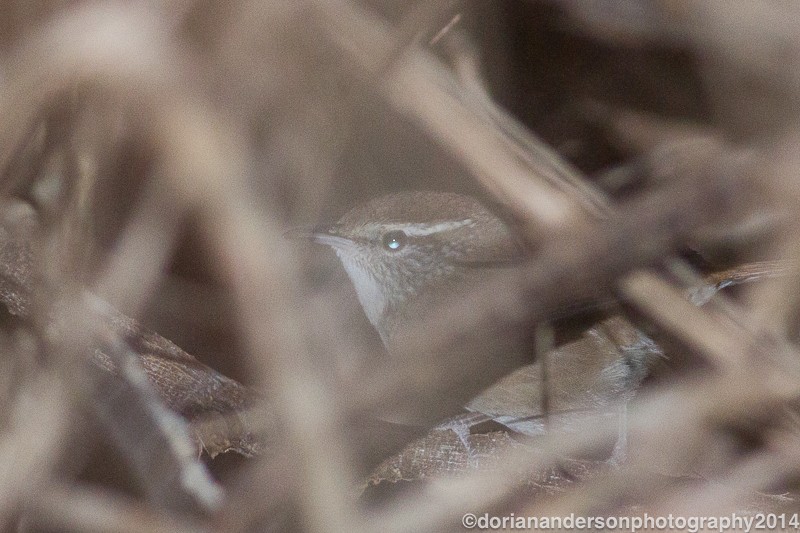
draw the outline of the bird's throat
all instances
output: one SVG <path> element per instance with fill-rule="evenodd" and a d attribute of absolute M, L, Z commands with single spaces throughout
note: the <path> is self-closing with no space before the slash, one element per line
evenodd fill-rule
<path fill-rule="evenodd" d="M 387 334 L 383 325 L 383 320 L 387 305 L 387 299 L 380 281 L 375 278 L 372 273 L 357 262 L 343 256 L 337 251 L 342 264 L 350 279 L 356 291 L 358 299 L 369 321 L 378 332 L 383 342 L 387 346 Z"/>

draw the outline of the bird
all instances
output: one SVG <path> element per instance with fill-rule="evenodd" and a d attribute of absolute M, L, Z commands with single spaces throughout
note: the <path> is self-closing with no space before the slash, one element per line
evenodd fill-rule
<path fill-rule="evenodd" d="M 475 198 L 454 192 L 408 191 L 383 195 L 351 209 L 336 222 L 303 233 L 308 238 L 333 249 L 352 283 L 364 313 L 379 335 L 390 355 L 403 353 L 402 344 L 428 314 L 441 312 L 440 302 L 466 292 L 496 269 L 518 268 L 531 254 L 530 248 L 503 218 L 496 215 Z M 646 376 L 653 361 L 664 356 L 657 345 L 622 318 L 615 317 L 587 330 L 580 338 L 549 353 L 546 381 L 542 361 L 535 361 L 518 369 L 483 391 L 464 406 L 470 416 L 458 417 L 448 426 L 457 429 L 491 420 L 513 431 L 527 435 L 541 435 L 550 426 L 578 427 L 582 420 L 599 412 L 614 413 L 629 399 Z"/>

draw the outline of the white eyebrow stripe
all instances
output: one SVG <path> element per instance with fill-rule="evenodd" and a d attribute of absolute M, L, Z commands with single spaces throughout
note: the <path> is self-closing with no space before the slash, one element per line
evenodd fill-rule
<path fill-rule="evenodd" d="M 458 221 L 452 221 L 442 222 L 435 224 L 423 224 L 419 223 L 403 224 L 398 224 L 397 229 L 404 231 L 408 236 L 425 236 L 442 232 L 455 230 L 456 229 L 473 224 L 473 219 L 465 219 Z"/>

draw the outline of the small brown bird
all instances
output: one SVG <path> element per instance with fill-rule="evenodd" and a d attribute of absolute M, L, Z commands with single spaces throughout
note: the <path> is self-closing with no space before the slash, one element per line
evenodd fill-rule
<path fill-rule="evenodd" d="M 433 192 L 401 192 L 380 197 L 350 211 L 335 224 L 315 230 L 311 236 L 314 241 L 332 247 L 350 277 L 366 316 L 379 334 L 390 354 L 401 352 L 404 335 L 443 300 L 463 292 L 483 279 L 491 269 L 513 267 L 527 257 L 525 247 L 504 222 L 473 198 L 455 193 Z M 519 369 L 470 402 L 467 409 L 482 416 L 471 417 L 471 423 L 492 419 L 516 431 L 527 434 L 540 434 L 545 428 L 544 403 L 548 403 L 552 417 L 549 422 L 569 426 L 594 411 L 618 413 L 617 406 L 629 398 L 646 374 L 650 361 L 662 354 L 657 346 L 622 319 L 613 319 L 590 330 L 579 340 L 553 351 L 549 356 L 548 379 L 548 402 L 543 401 L 542 364 L 534 363 Z"/>

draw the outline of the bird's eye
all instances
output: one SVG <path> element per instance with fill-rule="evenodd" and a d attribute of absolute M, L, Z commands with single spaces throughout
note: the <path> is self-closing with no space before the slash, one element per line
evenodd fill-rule
<path fill-rule="evenodd" d="M 406 235 L 403 231 L 395 230 L 396 231 L 391 231 L 384 234 L 382 241 L 384 247 L 388 250 L 394 252 L 401 250 L 404 246 L 406 242 Z"/>

